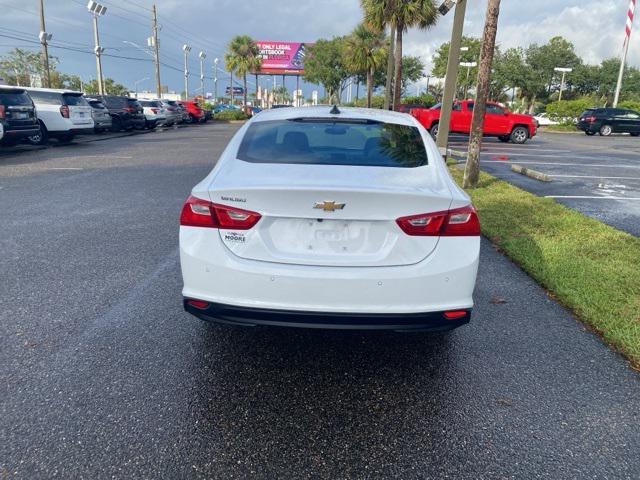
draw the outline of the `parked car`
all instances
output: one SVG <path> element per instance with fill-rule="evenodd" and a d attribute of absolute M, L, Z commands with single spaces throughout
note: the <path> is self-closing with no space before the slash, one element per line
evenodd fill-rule
<path fill-rule="evenodd" d="M 187 123 L 197 123 L 206 122 L 205 113 L 201 107 L 197 103 L 193 101 L 186 100 L 177 102 L 182 105 L 185 109 L 188 115 Z"/>
<path fill-rule="evenodd" d="M 185 106 L 183 105 L 178 101 L 176 101 L 176 107 L 180 113 L 181 115 L 181 119 L 180 123 L 189 123 L 190 121 L 190 116 Z"/>
<path fill-rule="evenodd" d="M 253 117 L 227 147 L 211 173 L 193 188 L 181 211 L 179 240 L 185 310 L 202 319 L 242 325 L 268 325 L 346 329 L 449 330 L 469 322 L 480 250 L 480 224 L 468 195 L 454 182 L 432 139 L 411 116 L 385 111 L 326 107 L 271 109 Z"/>
<path fill-rule="evenodd" d="M 251 117 L 261 112 L 263 110 L 259 107 L 255 106 L 246 106 L 242 109 L 247 116 Z"/>
<path fill-rule="evenodd" d="M 177 101 L 162 99 L 157 101 L 159 101 L 165 110 L 165 115 L 167 119 L 165 123 L 168 126 L 178 124 L 182 122 L 182 114 L 181 110 L 177 107 Z"/>
<path fill-rule="evenodd" d="M 292 105 L 288 104 L 275 104 L 270 108 L 274 109 L 287 108 L 292 107 Z"/>
<path fill-rule="evenodd" d="M 541 113 L 539 114 L 534 116 L 534 120 L 538 123 L 538 126 L 544 126 L 557 125 L 560 123 L 556 121 L 551 119 L 546 113 Z"/>
<path fill-rule="evenodd" d="M 146 123 L 146 128 L 152 129 L 159 125 L 164 125 L 167 119 L 166 112 L 160 101 L 154 100 L 139 100 L 140 105 L 143 107 L 143 112 L 145 117 Z"/>
<path fill-rule="evenodd" d="M 0 144 L 7 146 L 15 145 L 29 136 L 40 134 L 40 128 L 34 103 L 26 91 L 22 87 L 17 87 L 0 85 Z"/>
<path fill-rule="evenodd" d="M 94 122 L 92 116 L 92 109 L 81 92 L 62 89 L 52 89 L 24 87 L 34 102 L 40 127 L 40 132 L 29 137 L 29 142 L 33 144 L 45 144 L 50 137 L 62 142 L 70 142 L 78 134 L 94 134 Z"/>
<path fill-rule="evenodd" d="M 146 125 L 146 119 L 143 112 L 143 108 L 136 99 L 124 96 L 108 95 L 99 95 L 95 97 L 100 100 L 107 108 L 112 118 L 112 131 L 116 132 L 122 130 L 144 129 Z"/>
<path fill-rule="evenodd" d="M 583 131 L 588 135 L 594 135 L 598 133 L 602 136 L 608 136 L 614 133 L 628 133 L 634 136 L 640 135 L 640 113 L 629 109 L 613 108 L 592 108 L 584 111 L 580 116 L 576 125 L 578 129 Z"/>
<path fill-rule="evenodd" d="M 523 114 L 512 113 L 506 108 L 497 103 L 487 102 L 483 131 L 484 136 L 497 136 L 501 141 L 522 144 L 537 134 L 537 126 L 532 116 Z M 470 130 L 474 104 L 473 100 L 454 101 L 453 109 L 451 113 L 450 132 L 469 134 Z M 438 132 L 440 115 L 440 103 L 431 108 L 413 108 L 410 113 L 436 138 Z"/>
<path fill-rule="evenodd" d="M 94 122 L 94 131 L 97 133 L 105 131 L 110 130 L 112 126 L 112 120 L 109 111 L 106 107 L 100 100 L 95 98 L 87 97 L 86 99 L 89 104 L 92 108 L 92 114 Z"/>
<path fill-rule="evenodd" d="M 430 107 L 423 105 L 425 104 L 400 104 L 398 107 L 397 111 L 404 113 L 410 113 L 411 110 L 415 108 L 428 108 Z"/>

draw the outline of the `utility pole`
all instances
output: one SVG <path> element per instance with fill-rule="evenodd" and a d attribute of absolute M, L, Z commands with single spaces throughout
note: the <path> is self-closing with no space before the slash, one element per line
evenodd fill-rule
<path fill-rule="evenodd" d="M 40 0 L 39 4 L 40 6 L 40 28 L 39 39 L 41 44 L 42 50 L 42 56 L 43 66 L 45 77 L 45 85 L 48 89 L 51 87 L 50 70 L 48 54 L 48 41 L 52 39 L 52 35 L 46 33 L 45 21 L 44 8 L 44 0 Z"/>
<path fill-rule="evenodd" d="M 440 119 L 438 126 L 437 145 L 442 155 L 446 156 L 447 151 L 449 130 L 452 107 L 455 95 L 459 63 L 460 52 L 466 7 L 466 0 L 458 0 L 456 4 L 447 67 L 441 110 Z M 441 7 L 441 13 L 443 6 L 451 7 L 446 0 Z"/>
<path fill-rule="evenodd" d="M 101 95 L 105 95 L 103 72 L 102 72 L 101 55 L 105 49 L 100 46 L 98 30 L 98 17 L 104 15 L 106 12 L 107 8 L 99 4 L 92 0 L 90 0 L 87 6 L 88 11 L 92 14 L 93 20 L 94 46 L 94 50 L 96 57 L 98 93 Z"/>
<path fill-rule="evenodd" d="M 185 99 L 183 100 L 187 100 L 189 95 L 188 92 L 188 78 L 189 74 L 188 65 L 188 54 L 191 49 L 190 45 L 184 44 L 182 48 L 184 53 L 184 83 Z"/>
<path fill-rule="evenodd" d="M 476 188 L 479 179 L 480 167 L 480 153 L 483 134 L 483 127 L 490 84 L 491 70 L 494 54 L 500 5 L 500 0 L 488 0 L 486 16 L 481 48 L 477 81 L 475 104 L 473 110 L 467 160 L 464 173 L 463 188 Z"/>
<path fill-rule="evenodd" d="M 158 37 L 157 14 L 156 6 L 154 3 L 152 6 L 152 29 L 151 46 L 153 47 L 155 67 L 156 87 L 157 98 L 162 98 L 162 91 L 160 75 L 159 48 Z"/>
<path fill-rule="evenodd" d="M 616 86 L 613 104 L 614 109 L 617 106 L 619 99 L 623 78 L 630 40 L 630 38 L 633 22 L 636 0 L 630 0 L 627 14 L 627 18 L 625 28 L 625 42 Z"/>

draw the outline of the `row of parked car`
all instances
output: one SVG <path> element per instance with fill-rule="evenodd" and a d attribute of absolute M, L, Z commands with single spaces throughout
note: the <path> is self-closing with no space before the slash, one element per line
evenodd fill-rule
<path fill-rule="evenodd" d="M 170 126 L 182 123 L 192 123 L 205 122 L 211 118 L 212 113 L 202 108 L 195 101 L 176 101 L 163 99 L 151 100 L 140 100 L 124 96 L 108 95 L 86 95 L 78 91 L 0 85 L 0 143 L 8 147 L 24 141 L 35 145 L 44 144 L 52 137 L 60 142 L 69 142 L 77 135 L 98 133 L 104 131 L 114 131 L 141 129 L 151 129 L 157 126 Z"/>

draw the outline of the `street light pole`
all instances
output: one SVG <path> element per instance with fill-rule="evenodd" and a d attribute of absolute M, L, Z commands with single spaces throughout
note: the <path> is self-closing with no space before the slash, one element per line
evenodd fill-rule
<path fill-rule="evenodd" d="M 51 85 L 49 60 L 48 55 L 48 41 L 52 39 L 52 35 L 46 33 L 45 21 L 44 8 L 44 0 L 40 0 L 40 28 L 39 39 L 41 44 L 42 50 L 42 58 L 44 70 L 45 78 L 45 86 L 49 89 Z"/>
<path fill-rule="evenodd" d="M 446 155 L 448 143 L 449 127 L 453 102 L 455 94 L 458 71 L 460 52 L 466 7 L 467 0 L 457 0 L 456 4 L 447 67 L 441 110 L 440 120 L 438 126 L 437 145 L 441 154 Z M 439 9 L 443 15 L 451 8 L 454 0 L 445 0 Z"/>
<path fill-rule="evenodd" d="M 134 82 L 135 96 L 136 100 L 138 97 L 138 84 L 143 82 L 150 79 L 148 78 L 150 77 L 145 77 L 145 78 L 138 80 Z"/>
<path fill-rule="evenodd" d="M 218 87 L 217 88 L 218 78 L 218 65 L 219 59 L 215 57 L 214 62 L 214 103 L 217 103 Z"/>
<path fill-rule="evenodd" d="M 88 11 L 92 14 L 93 20 L 94 44 L 94 50 L 96 57 L 98 91 L 100 95 L 104 95 L 105 93 L 103 73 L 102 70 L 101 55 L 105 49 L 100 46 L 98 28 L 98 16 L 101 16 L 105 14 L 107 9 L 103 5 L 99 4 L 92 0 L 90 0 L 87 5 Z"/>
<path fill-rule="evenodd" d="M 188 78 L 189 74 L 188 65 L 188 54 L 191 49 L 190 45 L 184 44 L 182 48 L 184 53 L 184 82 L 185 100 L 187 100 L 189 95 L 188 90 Z"/>
<path fill-rule="evenodd" d="M 200 61 L 200 82 L 201 94 L 204 102 L 205 97 L 204 84 L 204 61 L 206 57 L 206 54 L 202 51 L 200 51 L 198 57 L 199 55 Z"/>
<path fill-rule="evenodd" d="M 572 72 L 572 68 L 565 68 L 557 67 L 553 69 L 555 70 L 554 71 L 560 72 L 562 73 L 560 89 L 559 94 L 559 101 L 563 100 L 562 99 L 562 94 L 564 89 L 565 81 L 565 77 L 566 73 L 568 73 Z"/>
<path fill-rule="evenodd" d="M 157 13 L 155 3 L 152 6 L 152 37 L 150 37 L 153 49 L 154 57 L 155 68 L 156 86 L 156 90 L 157 98 L 162 98 L 162 91 L 160 75 L 159 49 L 158 36 Z"/>

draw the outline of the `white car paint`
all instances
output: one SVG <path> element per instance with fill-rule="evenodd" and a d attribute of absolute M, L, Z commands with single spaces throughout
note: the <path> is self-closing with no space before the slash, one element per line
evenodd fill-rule
<path fill-rule="evenodd" d="M 452 210 L 470 205 L 470 199 L 453 181 L 429 133 L 411 115 L 368 109 L 342 108 L 340 115 L 330 115 L 330 106 L 265 110 L 245 124 L 232 139 L 209 175 L 193 188 L 192 195 L 202 201 L 225 205 L 233 209 L 257 212 L 262 216 L 254 227 L 246 230 L 181 226 L 179 238 L 184 297 L 238 308 L 335 314 L 418 314 L 471 308 L 479 257 L 480 233 L 468 236 L 410 236 L 397 225 L 396 219 L 411 215 Z M 345 165 L 254 163 L 237 159 L 238 149 L 247 131 L 254 123 L 290 119 L 298 117 L 360 119 L 416 127 L 427 149 L 428 165 L 411 168 Z M 328 211 L 313 208 L 316 202 L 335 201 L 346 204 L 342 210 Z M 323 327 L 333 327 L 330 322 L 321 322 Z M 375 320 L 365 328 L 376 328 Z"/>
<path fill-rule="evenodd" d="M 71 96 L 82 96 L 81 92 L 62 89 L 53 89 L 24 87 L 30 95 L 34 102 L 39 120 L 44 124 L 50 136 L 57 136 L 72 135 L 80 133 L 93 133 L 94 124 L 93 117 L 93 110 L 83 97 L 79 105 L 66 105 L 68 109 L 68 117 L 63 116 L 61 109 L 65 105 L 55 99 L 58 97 L 63 97 L 67 94 Z M 44 99 L 43 96 L 50 96 L 52 99 Z"/>
<path fill-rule="evenodd" d="M 548 117 L 547 113 L 542 113 L 535 116 L 534 117 L 534 118 L 538 123 L 539 126 L 544 126 L 557 125 L 560 123 Z"/>

